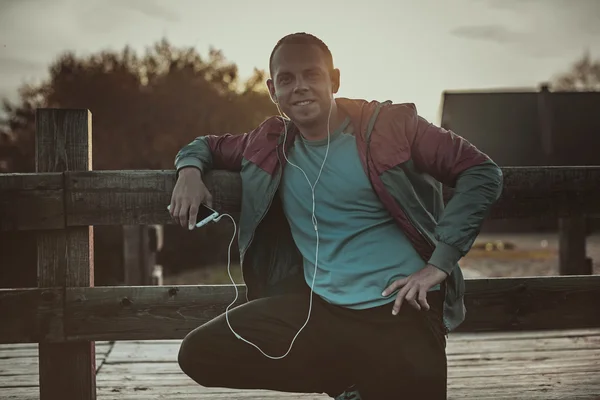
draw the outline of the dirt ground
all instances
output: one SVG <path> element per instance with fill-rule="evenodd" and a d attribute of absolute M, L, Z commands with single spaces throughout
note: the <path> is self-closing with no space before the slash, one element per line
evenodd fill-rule
<path fill-rule="evenodd" d="M 536 233 L 534 234 L 481 234 L 476 241 L 471 252 L 458 263 L 467 279 L 486 277 L 516 277 L 539 276 L 553 276 L 558 275 L 558 235 L 551 233 Z M 171 276 L 165 275 L 163 284 L 231 284 L 226 265 L 215 265 L 215 266 L 199 269 L 190 270 Z M 587 238 L 586 248 L 587 256 L 593 260 L 593 274 L 600 274 L 600 234 L 594 234 Z M 235 283 L 242 283 L 239 263 L 231 264 L 231 273 Z M 496 245 L 492 246 L 494 250 L 485 250 L 485 244 L 492 244 L 500 242 L 511 249 L 498 250 Z"/>

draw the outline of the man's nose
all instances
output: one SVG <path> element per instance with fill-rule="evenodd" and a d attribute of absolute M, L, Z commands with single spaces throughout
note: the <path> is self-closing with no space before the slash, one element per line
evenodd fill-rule
<path fill-rule="evenodd" d="M 296 81 L 296 85 L 294 89 L 294 90 L 296 93 L 300 92 L 304 92 L 308 90 L 308 86 L 307 81 L 303 78 L 305 77 L 297 77 Z"/>

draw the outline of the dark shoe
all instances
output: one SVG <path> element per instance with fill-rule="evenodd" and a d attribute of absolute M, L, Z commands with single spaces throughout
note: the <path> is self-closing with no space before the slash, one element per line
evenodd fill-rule
<path fill-rule="evenodd" d="M 335 400 L 362 400 L 360 394 L 356 389 L 354 385 L 350 387 L 344 392 L 336 397 L 335 396 Z"/>

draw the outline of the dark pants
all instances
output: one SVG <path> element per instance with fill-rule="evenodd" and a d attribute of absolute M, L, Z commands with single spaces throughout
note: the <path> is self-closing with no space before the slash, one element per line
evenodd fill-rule
<path fill-rule="evenodd" d="M 445 349 L 446 342 L 441 317 L 442 293 L 435 291 L 428 294 L 431 311 L 418 311 L 405 302 L 397 316 L 392 315 L 392 304 L 365 310 L 353 310 L 329 304 L 314 293 L 312 311 L 308 324 L 297 337 L 289 354 L 282 359 L 275 360 L 265 357 L 259 350 L 235 337 L 228 327 L 224 314 L 190 332 L 183 341 L 179 354 L 179 364 L 184 372 L 202 386 L 244 389 L 265 389 L 285 392 L 326 393 L 334 398 L 354 383 L 364 400 L 417 399 L 446 399 L 447 363 Z M 270 356 L 281 356 L 286 353 L 294 336 L 305 322 L 308 315 L 310 288 L 303 292 L 258 299 L 231 310 L 228 314 L 233 329 L 244 338 L 255 344 Z"/>

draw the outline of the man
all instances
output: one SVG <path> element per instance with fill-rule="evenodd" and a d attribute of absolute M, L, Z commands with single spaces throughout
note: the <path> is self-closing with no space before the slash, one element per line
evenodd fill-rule
<path fill-rule="evenodd" d="M 246 134 L 199 137 L 179 151 L 175 164 L 179 176 L 171 200 L 171 215 L 184 227 L 193 226 L 200 202 L 211 203 L 211 196 L 201 178 L 211 169 L 239 170 L 243 184 L 239 247 L 249 302 L 227 313 L 235 333 L 258 347 L 237 338 L 230 329 L 225 314 L 188 333 L 179 351 L 179 364 L 186 374 L 203 386 L 318 393 L 341 399 L 446 399 L 446 334 L 464 321 L 464 281 L 457 263 L 471 248 L 490 206 L 500 197 L 503 176 L 497 165 L 465 140 L 418 117 L 414 105 L 334 98 L 340 86 L 340 71 L 334 67 L 331 53 L 323 42 L 310 34 L 298 33 L 281 38 L 271 54 L 268 90 L 278 107 L 290 120 L 274 116 Z M 455 188 L 454 196 L 444 208 L 442 183 Z"/>

